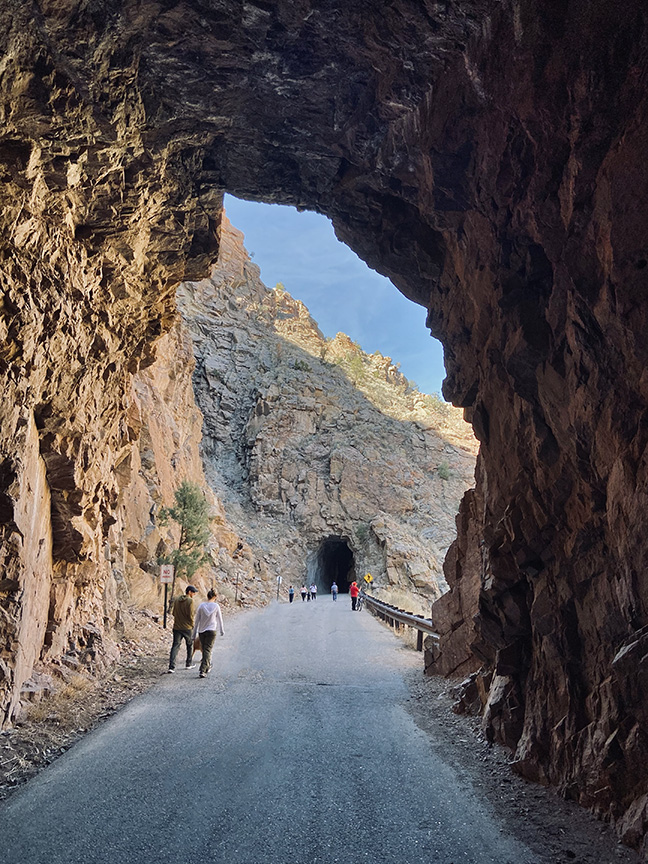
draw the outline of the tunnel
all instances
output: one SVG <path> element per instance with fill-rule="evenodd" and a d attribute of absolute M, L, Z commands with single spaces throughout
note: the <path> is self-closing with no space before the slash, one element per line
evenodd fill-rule
<path fill-rule="evenodd" d="M 321 542 L 320 546 L 312 556 L 309 562 L 309 578 L 317 585 L 319 593 L 330 593 L 332 583 L 336 582 L 340 593 L 348 592 L 349 584 L 356 579 L 354 554 L 348 545 L 348 541 L 338 536 L 330 536 Z"/>
<path fill-rule="evenodd" d="M 648 538 L 643 519 L 646 506 L 648 294 L 646 117 L 648 113 L 648 21 L 644 0 L 629 0 L 620 16 L 612 3 L 429 3 L 293 4 L 279 0 L 241 5 L 228 0 L 195 3 L 123 1 L 98 16 L 100 4 L 76 3 L 3 3 L 2 53 L 14 67 L 0 79 L 5 117 L 0 153 L 3 282 L 0 471 L 3 552 L 1 644 L 22 646 L 1 656 L 0 719 L 10 723 L 42 647 L 53 662 L 66 651 L 67 633 L 86 625 L 87 598 L 113 592 L 114 568 L 102 555 L 104 535 L 118 555 L 123 539 L 111 464 L 144 434 L 133 420 L 132 376 L 155 360 L 156 343 L 177 319 L 173 284 L 209 274 L 219 242 L 222 192 L 326 213 L 340 239 L 427 311 L 427 326 L 443 339 L 448 367 L 443 395 L 465 409 L 482 445 L 475 489 L 462 498 L 458 537 L 446 563 L 452 595 L 438 604 L 444 630 L 432 672 L 460 676 L 484 662 L 483 679 L 494 687 L 483 725 L 488 737 L 515 751 L 519 773 L 554 785 L 619 825 L 620 834 L 639 846 L 646 826 L 646 688 L 637 672 L 648 651 Z M 328 528 L 312 545 L 308 573 L 325 589 L 353 548 Z M 51 590 L 52 604 L 24 601 L 37 574 L 44 598 L 64 565 L 70 591 Z M 97 624 L 108 632 L 118 623 L 118 607 Z M 26 624 L 39 639 L 20 641 Z"/>

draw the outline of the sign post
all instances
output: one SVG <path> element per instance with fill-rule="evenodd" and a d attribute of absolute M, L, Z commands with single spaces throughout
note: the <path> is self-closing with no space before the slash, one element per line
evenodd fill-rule
<path fill-rule="evenodd" d="M 160 581 L 164 586 L 164 603 L 163 624 L 163 628 L 166 629 L 167 625 L 168 595 L 168 585 L 172 583 L 173 579 L 174 569 L 173 565 L 169 564 L 164 564 L 160 566 Z"/>

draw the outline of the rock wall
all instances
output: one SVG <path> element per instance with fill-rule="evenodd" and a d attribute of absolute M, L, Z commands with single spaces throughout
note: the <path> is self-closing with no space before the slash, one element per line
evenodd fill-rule
<path fill-rule="evenodd" d="M 243 246 L 243 236 L 223 217 L 219 260 L 209 280 L 181 285 L 178 301 L 184 325 L 192 335 L 196 367 L 194 390 L 204 418 L 203 451 L 207 476 L 232 521 L 271 572 L 297 586 L 314 581 L 328 591 L 331 579 L 323 578 L 317 559 L 323 544 L 332 537 L 345 544 L 353 557 L 352 579 L 371 571 L 376 592 L 386 600 L 427 615 L 432 601 L 447 589 L 442 570 L 443 557 L 454 537 L 454 520 L 463 492 L 473 484 L 476 442 L 460 411 L 417 391 L 387 356 L 367 355 L 344 334 L 326 340 L 304 306 L 280 287 L 268 291 Z M 347 591 L 347 582 L 338 578 L 341 590 Z"/>
<path fill-rule="evenodd" d="M 1 549 L 4 647 L 1 658 L 4 712 L 7 723 L 20 716 L 24 704 L 50 692 L 67 679 L 69 669 L 97 672 L 119 656 L 118 642 L 126 629 L 136 627 L 132 612 L 142 608 L 161 623 L 164 591 L 159 583 L 158 557 L 178 540 L 174 526 L 161 526 L 157 517 L 160 507 L 172 504 L 174 488 L 185 478 L 202 486 L 209 500 L 212 517 L 211 562 L 194 580 L 205 591 L 217 581 L 220 598 L 226 605 L 234 601 L 237 577 L 250 603 L 269 598 L 266 567 L 255 559 L 247 543 L 231 526 L 220 502 L 206 484 L 200 454 L 202 417 L 195 403 L 192 385 L 193 360 L 191 338 L 178 320 L 169 333 L 158 340 L 156 361 L 130 377 L 129 391 L 123 394 L 125 440 L 120 448 L 102 455 L 110 455 L 110 467 L 100 481 L 114 491 L 109 517 L 104 522 L 101 545 L 86 552 L 83 562 L 57 562 L 53 537 L 57 525 L 50 487 L 51 474 L 40 452 L 39 433 L 34 421 L 25 425 L 21 439 L 22 469 L 9 489 L 13 514 Z M 77 469 L 76 478 L 80 496 L 89 478 Z"/>
<path fill-rule="evenodd" d="M 200 589 L 217 588 L 220 602 L 227 606 L 244 597 L 247 602 L 265 602 L 271 595 L 271 577 L 263 563 L 257 560 L 245 539 L 233 526 L 220 499 L 208 484 L 204 474 L 201 450 L 203 417 L 195 401 L 192 380 L 195 364 L 191 335 L 179 318 L 171 331 L 158 340 L 156 362 L 133 377 L 129 418 L 137 435 L 134 444 L 117 459 L 114 471 L 119 485 L 117 520 L 109 530 L 108 547 L 112 573 L 121 601 L 120 615 L 127 615 L 129 606 L 154 608 L 161 612 L 163 591 L 159 583 L 158 557 L 178 542 L 178 526 L 160 524 L 158 517 L 160 508 L 174 503 L 173 492 L 184 479 L 201 486 L 210 506 L 211 535 L 207 549 L 209 560 L 193 580 Z"/>
<path fill-rule="evenodd" d="M 480 561 L 475 645 L 496 671 L 498 703 L 518 724 L 505 724 L 520 768 L 622 823 L 624 836 L 637 843 L 645 831 L 648 794 L 645 739 L 648 542 L 643 526 L 647 492 L 646 264 L 647 22 L 644 2 L 629 0 L 620 14 L 613 0 L 463 0 L 454 4 L 397 0 L 341 9 L 323 0 L 293 2 L 94 0 L 2 0 L 1 7 L 0 165 L 3 184 L 0 463 L 4 608 L 14 610 L 3 623 L 3 695 L 22 617 L 16 610 L 26 590 L 34 610 L 42 609 L 45 590 L 34 588 L 51 557 L 57 597 L 76 591 L 87 614 L 104 616 L 105 542 L 119 493 L 111 469 L 129 434 L 126 418 L 130 373 L 150 362 L 155 341 L 171 325 L 174 283 L 188 274 L 203 275 L 216 241 L 220 190 L 317 209 L 332 217 L 339 236 L 411 298 L 429 308 L 429 326 L 444 342 L 448 374 L 444 393 L 467 412 L 482 444 L 476 498 L 468 506 L 484 520 L 461 536 L 480 540 L 482 555 L 461 546 L 456 562 Z M 49 495 L 51 520 L 33 519 L 38 555 L 18 525 Z M 490 704 L 490 731 L 502 729 Z"/>

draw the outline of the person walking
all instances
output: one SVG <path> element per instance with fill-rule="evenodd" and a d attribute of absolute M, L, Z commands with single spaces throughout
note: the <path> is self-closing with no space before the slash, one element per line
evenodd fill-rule
<path fill-rule="evenodd" d="M 332 599 L 335 603 L 337 601 L 338 589 L 338 587 L 335 581 L 334 581 L 331 586 L 331 591 Z"/>
<path fill-rule="evenodd" d="M 357 600 L 359 593 L 359 588 L 356 581 L 353 581 L 350 586 L 349 592 L 351 599 L 352 607 L 352 611 L 355 611 L 357 607 Z"/>
<path fill-rule="evenodd" d="M 216 601 L 216 592 L 211 588 L 207 595 L 207 601 L 200 604 L 197 610 L 193 630 L 193 640 L 197 635 L 200 641 L 202 656 L 199 672 L 199 677 L 204 678 L 211 669 L 211 656 L 217 633 L 224 636 L 223 621 L 220 605 Z"/>
<path fill-rule="evenodd" d="M 310 587 L 310 591 L 312 599 L 316 601 L 317 595 L 317 587 L 315 583 L 312 583 Z"/>
<path fill-rule="evenodd" d="M 306 600 L 307 592 L 306 586 L 302 584 L 300 591 L 303 603 Z"/>
<path fill-rule="evenodd" d="M 194 616 L 193 599 L 198 590 L 192 585 L 188 585 L 184 594 L 176 598 L 173 602 L 171 611 L 174 618 L 173 631 L 173 641 L 170 655 L 168 673 L 174 673 L 178 651 L 183 641 L 186 643 L 186 668 L 190 669 L 196 666 L 192 663 L 193 653 L 193 643 L 192 632 L 194 625 Z"/>
<path fill-rule="evenodd" d="M 294 587 L 290 584 L 288 593 L 289 599 L 289 603 L 293 603 L 294 597 Z"/>

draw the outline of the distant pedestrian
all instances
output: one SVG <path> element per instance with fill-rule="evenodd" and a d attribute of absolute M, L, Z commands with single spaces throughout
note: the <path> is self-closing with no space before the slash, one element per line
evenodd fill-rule
<path fill-rule="evenodd" d="M 310 602 L 311 600 L 311 594 L 310 585 L 307 589 L 307 601 Z"/>
<path fill-rule="evenodd" d="M 306 586 L 302 584 L 300 591 L 303 603 L 306 600 L 307 592 Z"/>
<path fill-rule="evenodd" d="M 194 615 L 193 598 L 198 591 L 192 584 L 185 589 L 185 594 L 178 597 L 173 601 L 171 611 L 174 618 L 173 631 L 173 641 L 170 656 L 168 673 L 174 673 L 177 655 L 183 640 L 186 645 L 186 669 L 194 668 L 195 664 L 192 663 L 193 653 L 193 643 L 192 632 L 194 625 Z"/>
<path fill-rule="evenodd" d="M 350 586 L 349 592 L 351 599 L 352 607 L 352 611 L 355 611 L 357 607 L 357 600 L 359 593 L 359 588 L 356 581 L 353 581 Z"/>
<path fill-rule="evenodd" d="M 216 600 L 216 592 L 211 588 L 207 595 L 207 601 L 200 604 L 197 610 L 192 635 L 192 640 L 199 636 L 202 656 L 199 673 L 199 678 L 204 678 L 211 669 L 211 654 L 218 631 L 222 637 L 224 633 L 221 609 Z"/>
<path fill-rule="evenodd" d="M 288 593 L 289 599 L 289 603 L 293 603 L 294 597 L 294 587 L 290 584 Z"/>
<path fill-rule="evenodd" d="M 317 596 L 317 587 L 315 583 L 311 584 L 310 589 L 311 596 L 313 600 L 316 600 Z"/>
<path fill-rule="evenodd" d="M 333 602 L 337 601 L 338 589 L 336 582 L 333 582 L 331 586 L 331 592 Z"/>

